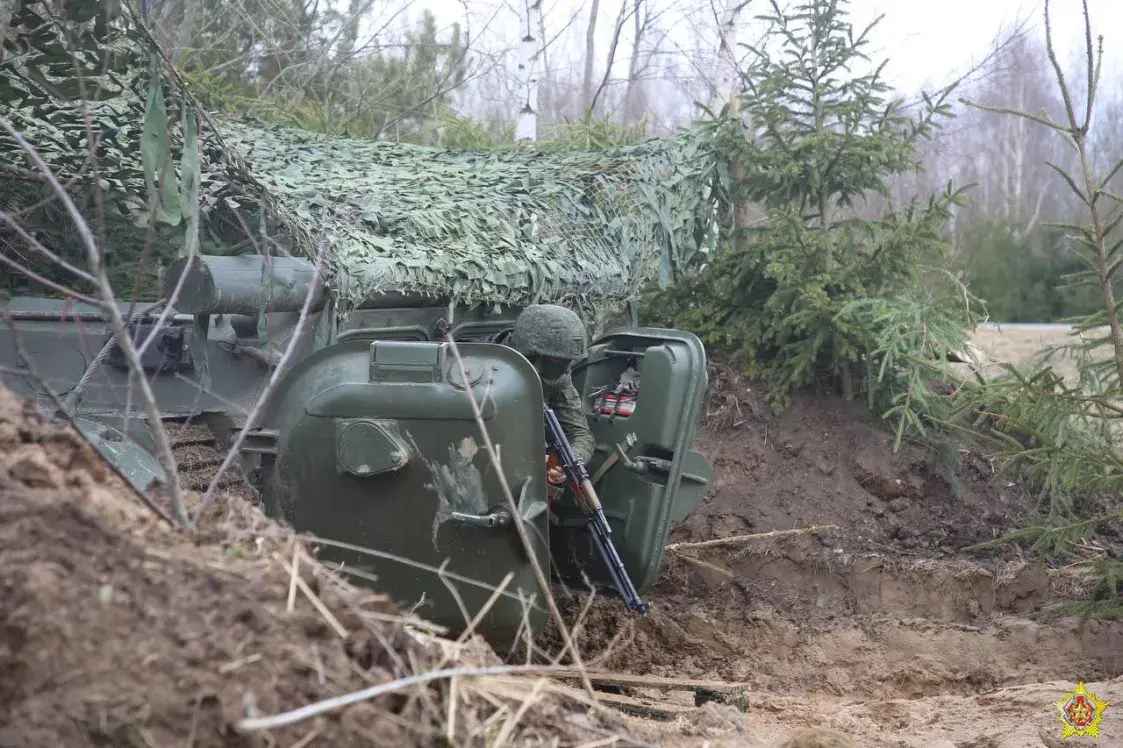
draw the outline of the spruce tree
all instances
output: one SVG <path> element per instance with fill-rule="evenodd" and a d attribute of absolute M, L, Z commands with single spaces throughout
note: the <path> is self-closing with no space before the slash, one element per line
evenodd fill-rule
<path fill-rule="evenodd" d="M 930 135 L 936 117 L 948 114 L 949 87 L 934 100 L 926 96 L 920 117 L 910 117 L 882 77 L 884 62 L 874 67 L 865 53 L 873 23 L 856 36 L 842 0 L 802 0 L 786 11 L 772 0 L 770 13 L 762 17 L 772 29 L 761 47 L 749 47 L 751 61 L 742 72 L 741 119 L 731 124 L 727 116 L 716 121 L 732 160 L 739 161 L 741 177 L 730 185 L 731 199 L 738 205 L 753 203 L 765 210 L 765 221 L 744 229 L 700 278 L 663 296 L 677 323 L 700 331 L 709 343 L 743 354 L 751 376 L 763 376 L 771 384 L 774 403 L 782 405 L 793 390 L 824 377 L 834 380 L 848 397 L 855 391 L 856 365 L 884 347 L 885 329 L 892 316 L 861 302 L 908 297 L 929 305 L 922 297 L 922 268 L 929 259 L 935 265 L 946 248 L 939 231 L 958 195 L 950 190 L 929 200 L 895 207 L 889 191 L 893 177 L 918 168 L 917 141 Z M 887 206 L 876 220 L 862 220 L 855 209 L 871 195 L 884 196 Z"/>

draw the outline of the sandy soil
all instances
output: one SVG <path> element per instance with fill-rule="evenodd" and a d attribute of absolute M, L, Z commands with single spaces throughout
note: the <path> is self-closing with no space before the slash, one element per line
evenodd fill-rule
<path fill-rule="evenodd" d="M 645 595 L 653 611 L 621 635 L 621 605 L 609 594 L 598 597 L 583 618 L 579 601 L 566 604 L 590 658 L 604 652 L 602 667 L 642 674 L 747 683 L 747 707 L 711 704 L 708 718 L 686 720 L 716 745 L 752 745 L 752 741 L 780 740 L 798 726 L 831 729 L 864 746 L 969 748 L 1061 745 L 1062 728 L 1052 704 L 1082 681 L 1103 700 L 1116 703 L 1123 695 L 1123 624 L 1052 617 L 1033 621 L 1026 615 L 1046 605 L 1080 598 L 1082 580 L 1074 570 L 1042 567 L 1021 549 L 1004 546 L 970 553 L 963 548 L 1007 532 L 1032 511 L 1033 497 L 1021 484 L 997 480 L 984 453 L 964 450 L 957 465 L 942 465 L 933 453 L 909 444 L 894 455 L 891 437 L 851 402 L 802 392 L 784 415 L 772 415 L 754 385 L 716 367 L 710 372 L 716 393 L 699 446 L 717 467 L 716 485 L 693 515 L 671 532 L 676 544 L 833 523 L 838 530 L 753 540 L 720 547 L 688 547 L 669 553 L 660 581 Z M 1099 740 L 1082 738 L 1081 745 L 1123 745 L 1123 716 L 1109 705 Z M 1123 545 L 1117 526 L 1096 541 L 1117 556 Z M 656 691 L 630 691 L 633 697 L 655 698 Z M 677 699 L 691 704 L 692 693 Z"/>
<path fill-rule="evenodd" d="M 1049 363 L 1070 382 L 1078 381 L 1077 363 L 1073 352 L 1065 350 L 1052 351 L 1055 347 L 1073 345 L 1080 341 L 1066 329 L 1044 328 L 1033 329 L 1025 326 L 1006 326 L 995 329 L 979 329 L 972 337 L 972 342 L 979 347 L 990 362 L 998 361 L 1021 365 L 1029 365 L 1035 363 Z M 1098 348 L 1094 355 L 1097 360 L 1110 357 L 1110 346 Z M 987 374 L 994 375 L 1001 373 L 999 369 L 990 369 Z"/>
<path fill-rule="evenodd" d="M 1123 744 L 1123 623 L 1026 617 L 1051 602 L 1079 599 L 1083 583 L 1077 571 L 1041 566 L 1016 547 L 967 553 L 964 546 L 997 536 L 1029 515 L 1034 499 L 1019 483 L 996 482 L 986 455 L 968 449 L 955 464 L 913 445 L 893 454 L 889 436 L 853 404 L 802 393 L 781 417 L 771 414 L 755 386 L 716 366 L 705 428 L 697 442 L 718 469 L 716 487 L 671 535 L 675 544 L 833 523 L 838 529 L 669 551 L 660 581 L 644 595 L 653 608 L 645 619 L 632 619 L 608 590 L 584 610 L 582 597 L 558 596 L 593 667 L 631 673 L 737 682 L 744 688 L 728 698 L 644 689 L 615 689 L 636 700 L 682 708 L 680 715 L 659 722 L 584 705 L 569 691 L 521 679 L 460 680 L 455 698 L 442 681 L 260 734 L 240 734 L 234 726 L 247 715 L 268 715 L 440 666 L 496 663 L 489 651 L 424 646 L 406 632 L 403 614 L 379 595 L 350 588 L 302 566 L 302 576 L 330 616 L 291 586 L 292 537 L 231 494 L 216 504 L 194 539 L 175 534 L 149 515 L 70 431 L 44 423 L 22 403 L 0 390 L 0 746 L 105 746 L 596 745 L 960 748 Z M 1063 741 L 1054 703 L 1081 682 L 1109 704 L 1098 740 Z M 1117 527 L 1096 540 L 1110 554 L 1123 547 Z M 548 631 L 542 646 L 557 651 Z M 193 465 L 214 460 L 196 453 Z"/>

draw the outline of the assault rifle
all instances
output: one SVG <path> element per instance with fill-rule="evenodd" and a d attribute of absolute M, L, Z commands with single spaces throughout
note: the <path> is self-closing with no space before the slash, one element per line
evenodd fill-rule
<path fill-rule="evenodd" d="M 641 601 L 609 536 L 611 530 L 585 467 L 577 458 L 553 410 L 544 404 L 546 424 L 547 447 L 554 452 L 566 477 L 566 481 L 573 493 L 579 507 L 588 518 L 587 526 L 618 591 L 630 609 L 646 614 L 649 605 Z"/>

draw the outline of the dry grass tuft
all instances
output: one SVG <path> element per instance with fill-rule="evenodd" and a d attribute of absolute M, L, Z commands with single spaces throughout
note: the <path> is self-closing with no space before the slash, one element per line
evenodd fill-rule
<path fill-rule="evenodd" d="M 376 591 L 356 588 L 310 556 L 303 541 L 237 496 L 225 495 L 208 505 L 193 536 L 175 532 L 149 512 L 71 428 L 45 422 L 29 404 L 0 389 L 0 621 L 0 744 L 89 746 L 109 744 L 154 745 L 243 745 L 252 732 L 255 745 L 511 745 L 575 744 L 603 737 L 567 719 L 583 706 L 554 680 L 517 674 L 473 634 L 450 641 Z M 596 729 L 613 731 L 613 719 L 600 717 Z"/>

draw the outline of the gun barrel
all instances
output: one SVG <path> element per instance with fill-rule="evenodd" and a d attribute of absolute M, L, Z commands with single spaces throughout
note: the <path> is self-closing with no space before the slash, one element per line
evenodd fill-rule
<path fill-rule="evenodd" d="M 295 257 L 272 257 L 267 259 L 257 255 L 197 255 L 192 258 L 179 258 L 171 263 L 165 275 L 164 297 L 171 298 L 179 286 L 174 305 L 178 311 L 190 314 L 241 314 L 255 317 L 263 311 L 278 312 L 300 312 L 308 292 L 313 291 L 311 311 L 320 311 L 329 297 L 322 278 L 312 286 L 316 275 L 314 262 Z M 186 273 L 181 287 L 180 279 Z"/>
<path fill-rule="evenodd" d="M 589 526 L 595 543 L 613 579 L 614 585 L 629 608 L 643 614 L 647 613 L 648 605 L 641 600 L 637 591 L 632 583 L 622 562 L 611 541 L 604 532 L 608 522 L 604 519 L 603 512 L 599 512 L 599 517 L 590 521 Z"/>

